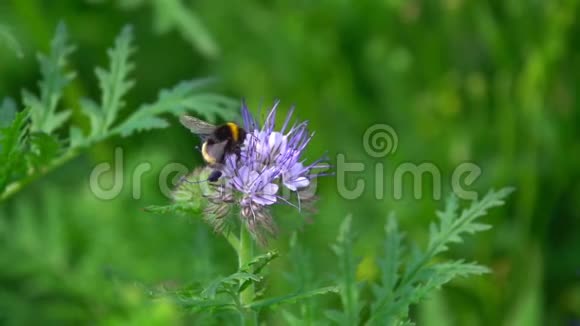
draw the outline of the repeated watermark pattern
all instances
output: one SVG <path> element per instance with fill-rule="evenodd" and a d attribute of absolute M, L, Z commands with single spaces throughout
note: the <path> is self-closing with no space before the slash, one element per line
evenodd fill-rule
<path fill-rule="evenodd" d="M 384 124 L 375 124 L 367 129 L 364 134 L 362 144 L 367 155 L 378 160 L 370 168 L 368 161 L 346 161 L 346 155 L 341 153 L 336 156 L 336 175 L 337 189 L 342 198 L 353 200 L 359 198 L 368 190 L 364 179 L 357 179 L 354 187 L 350 188 L 346 186 L 347 175 L 353 173 L 362 174 L 372 168 L 374 185 L 373 191 L 376 200 L 381 200 L 385 198 L 385 166 L 384 162 L 387 156 L 394 154 L 398 146 L 398 135 L 391 126 Z M 436 200 L 442 199 L 442 174 L 440 168 L 432 162 L 401 162 L 394 168 L 393 177 L 389 179 L 391 187 L 393 200 L 402 200 L 405 187 L 404 179 L 407 174 L 412 178 L 412 191 L 415 199 L 421 199 L 427 196 Z M 482 172 L 479 166 L 471 162 L 462 162 L 453 169 L 450 182 L 452 191 L 458 198 L 470 200 L 477 199 L 477 192 L 467 189 L 478 179 Z M 432 187 L 425 187 L 429 182 Z"/>
<path fill-rule="evenodd" d="M 367 128 L 362 138 L 362 145 L 365 152 L 370 158 L 377 161 L 369 165 L 369 160 L 347 161 L 345 153 L 338 153 L 332 163 L 336 184 L 336 190 L 341 197 L 347 200 L 354 200 L 361 197 L 368 191 L 372 191 L 375 199 L 380 200 L 386 199 L 385 188 L 395 201 L 403 199 L 405 191 L 410 191 L 405 187 L 411 187 L 414 199 L 431 198 L 437 200 L 441 199 L 443 183 L 441 169 L 435 164 L 431 162 L 402 162 L 397 164 L 392 171 L 392 176 L 387 179 L 385 164 L 389 155 L 396 153 L 399 143 L 399 138 L 394 128 L 386 124 L 375 124 Z M 120 195 L 127 181 L 124 160 L 124 150 L 120 147 L 115 148 L 113 163 L 103 162 L 96 165 L 92 170 L 89 177 L 89 185 L 91 192 L 100 200 L 112 200 Z M 477 199 L 477 192 L 469 189 L 477 180 L 482 173 L 481 167 L 472 162 L 463 162 L 454 167 L 449 181 L 452 191 L 458 198 L 469 200 Z M 157 180 L 158 188 L 164 196 L 170 198 L 172 189 L 194 168 L 178 162 L 172 162 L 164 165 L 160 170 Z M 145 174 L 153 170 L 153 164 L 149 162 L 141 162 L 131 168 L 129 181 L 133 200 L 142 198 L 143 179 Z M 301 193 L 301 199 L 316 195 L 317 187 L 317 178 L 313 178 L 311 185 Z M 347 187 L 347 178 L 352 177 L 354 173 L 360 176 L 351 187 Z M 370 170 L 374 184 L 367 188 L 367 182 Z M 411 178 L 412 183 L 404 183 L 405 177 Z M 107 180 L 107 186 L 103 186 L 103 179 Z M 284 199 L 291 194 L 281 194 Z"/>

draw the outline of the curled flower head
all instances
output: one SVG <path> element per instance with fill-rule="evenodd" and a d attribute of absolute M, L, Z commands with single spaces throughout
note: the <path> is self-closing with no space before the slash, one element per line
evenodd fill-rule
<path fill-rule="evenodd" d="M 264 243 L 264 230 L 273 235 L 276 231 L 275 224 L 270 213 L 270 206 L 279 203 L 289 204 L 300 209 L 302 200 L 301 191 L 309 188 L 317 175 L 313 173 L 314 169 L 323 167 L 322 159 L 307 164 L 303 158 L 303 154 L 313 135 L 307 131 L 307 122 L 291 124 L 292 109 L 288 114 L 280 130 L 275 130 L 275 121 L 278 102 L 276 102 L 266 117 L 264 124 L 260 127 L 249 111 L 246 105 L 242 103 L 241 113 L 243 120 L 243 126 L 247 133 L 239 153 L 227 154 L 221 168 L 222 176 L 219 182 L 214 185 L 218 191 L 211 198 L 213 212 L 230 212 L 224 206 L 239 205 L 242 220 L 254 237 Z M 296 204 L 289 202 L 290 196 L 282 196 L 295 193 L 297 200 Z"/>

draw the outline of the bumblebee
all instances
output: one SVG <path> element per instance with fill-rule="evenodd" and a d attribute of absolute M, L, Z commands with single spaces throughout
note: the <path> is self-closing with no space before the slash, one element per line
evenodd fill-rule
<path fill-rule="evenodd" d="M 180 119 L 181 124 L 187 128 L 193 133 L 199 136 L 203 142 L 201 148 L 202 157 L 206 163 L 214 169 L 208 178 L 208 181 L 213 182 L 217 181 L 222 174 L 220 168 L 224 161 L 226 154 L 232 154 L 239 155 L 240 148 L 244 141 L 246 136 L 246 131 L 236 123 L 230 122 L 217 126 L 191 116 L 184 115 Z"/>

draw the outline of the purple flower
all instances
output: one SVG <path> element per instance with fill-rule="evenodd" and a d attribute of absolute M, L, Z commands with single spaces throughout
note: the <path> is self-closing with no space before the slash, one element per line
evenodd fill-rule
<path fill-rule="evenodd" d="M 293 109 L 289 112 L 280 130 L 275 130 L 275 121 L 278 102 L 276 102 L 268 114 L 262 128 L 256 121 L 250 113 L 246 105 L 242 103 L 241 111 L 243 122 L 247 135 L 238 155 L 234 154 L 227 155 L 222 169 L 222 176 L 217 186 L 221 195 L 212 197 L 214 203 L 222 201 L 229 204 L 235 204 L 240 207 L 242 219 L 256 239 L 264 243 L 263 230 L 267 230 L 271 235 L 275 234 L 275 226 L 269 211 L 269 207 L 278 203 L 287 203 L 300 209 L 302 200 L 300 191 L 305 189 L 312 185 L 312 179 L 319 175 L 311 173 L 314 169 L 326 167 L 321 159 L 309 164 L 305 163 L 302 157 L 304 151 L 313 135 L 308 132 L 306 122 L 296 123 L 290 126 Z M 282 194 L 296 193 L 297 205 L 282 196 Z"/>

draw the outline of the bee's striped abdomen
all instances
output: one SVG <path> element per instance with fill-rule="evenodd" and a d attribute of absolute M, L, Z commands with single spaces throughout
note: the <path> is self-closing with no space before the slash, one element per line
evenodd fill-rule
<path fill-rule="evenodd" d="M 231 133 L 232 139 L 236 142 L 238 142 L 240 137 L 240 129 L 237 124 L 230 122 L 226 123 Z"/>

